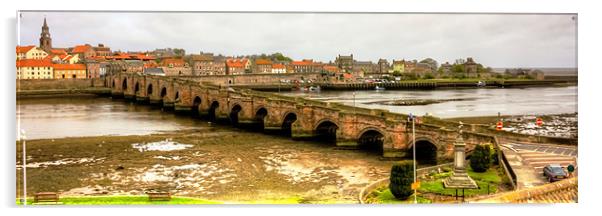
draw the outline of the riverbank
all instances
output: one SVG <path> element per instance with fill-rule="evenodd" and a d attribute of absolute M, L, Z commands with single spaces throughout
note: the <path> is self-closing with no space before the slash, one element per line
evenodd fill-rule
<path fill-rule="evenodd" d="M 565 77 L 541 80 L 527 79 L 480 79 L 476 78 L 466 79 L 437 79 L 415 80 L 406 80 L 384 83 L 323 83 L 317 82 L 311 83 L 289 84 L 288 83 L 282 84 L 275 83 L 271 84 L 238 84 L 232 86 L 264 91 L 290 91 L 298 87 L 320 86 L 321 90 L 334 90 L 338 91 L 355 90 L 375 90 L 377 86 L 389 90 L 403 90 L 412 89 L 421 90 L 459 88 L 506 88 L 545 87 L 554 87 L 573 86 L 577 85 L 577 76 L 573 77 Z M 477 85 L 481 81 L 485 86 Z"/>
<path fill-rule="evenodd" d="M 523 134 L 554 137 L 571 138 L 578 138 L 578 113 L 564 113 L 566 114 L 543 115 L 515 115 L 489 116 L 471 117 L 449 118 L 443 120 L 458 122 L 459 121 L 470 124 L 479 124 L 494 128 L 497 122 L 501 119 L 503 123 L 503 130 L 505 131 Z M 536 126 L 536 118 L 541 118 L 543 122 L 542 126 Z"/>
<path fill-rule="evenodd" d="M 97 87 L 86 87 L 88 88 L 70 89 L 51 89 L 29 90 L 19 90 L 15 93 L 18 99 L 24 98 L 47 97 L 52 97 L 75 96 L 86 96 L 90 95 L 105 96 L 110 96 L 111 92 L 111 88 Z"/>
<path fill-rule="evenodd" d="M 177 196 L 191 197 L 212 201 L 232 203 L 357 203 L 356 197 L 362 187 L 388 174 L 391 161 L 381 160 L 380 156 L 372 153 L 354 150 L 340 150 L 333 146 L 313 142 L 295 141 L 285 137 L 278 137 L 217 126 L 140 136 L 106 136 L 27 140 L 27 168 L 28 192 L 30 196 L 36 192 L 58 192 L 63 196 L 140 196 L 149 191 L 168 191 Z M 17 197 L 21 192 L 21 143 L 17 141 Z"/>

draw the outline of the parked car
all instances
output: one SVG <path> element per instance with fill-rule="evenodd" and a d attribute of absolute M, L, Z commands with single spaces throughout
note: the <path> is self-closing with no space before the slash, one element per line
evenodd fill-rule
<path fill-rule="evenodd" d="M 544 175 L 547 179 L 548 177 L 549 182 L 553 182 L 561 180 L 567 178 L 568 176 L 567 172 L 565 171 L 563 167 L 558 164 L 549 164 L 543 168 L 543 177 Z"/>

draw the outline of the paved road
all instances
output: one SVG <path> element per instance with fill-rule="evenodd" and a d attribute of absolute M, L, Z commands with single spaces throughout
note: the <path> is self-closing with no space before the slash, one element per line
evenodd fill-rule
<path fill-rule="evenodd" d="M 549 164 L 559 164 L 564 167 L 568 166 L 570 164 L 576 165 L 577 155 L 577 146 L 566 146 L 547 144 L 515 143 L 506 143 L 501 145 L 502 149 L 506 155 L 507 159 L 517 176 L 517 181 L 519 189 L 532 187 L 544 184 L 548 182 L 546 178 L 543 176 L 542 169 Z"/>

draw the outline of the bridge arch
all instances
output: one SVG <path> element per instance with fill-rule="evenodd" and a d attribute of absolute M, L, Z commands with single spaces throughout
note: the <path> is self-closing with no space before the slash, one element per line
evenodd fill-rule
<path fill-rule="evenodd" d="M 239 122 L 238 120 L 239 112 L 242 111 L 242 107 L 238 104 L 235 103 L 232 107 L 232 108 L 229 115 L 231 123 L 235 126 L 237 126 Z"/>
<path fill-rule="evenodd" d="M 268 114 L 268 110 L 264 107 L 262 106 L 257 109 L 256 110 L 255 114 L 254 119 L 257 125 L 257 129 L 261 131 L 265 130 L 264 129 L 264 121 Z"/>
<path fill-rule="evenodd" d="M 215 122 L 217 118 L 216 113 L 216 112 L 219 108 L 219 102 L 217 101 L 212 101 L 212 102 L 209 108 L 208 113 L 208 117 L 209 121 L 214 122 Z"/>
<path fill-rule="evenodd" d="M 136 81 L 134 88 L 134 95 L 138 95 L 138 93 L 140 89 L 140 84 L 137 82 Z"/>
<path fill-rule="evenodd" d="M 291 136 L 292 134 L 292 125 L 297 119 L 297 114 L 293 112 L 288 112 L 284 114 L 283 122 L 281 127 L 282 131 L 282 135 L 283 134 L 287 136 Z"/>
<path fill-rule="evenodd" d="M 125 92 L 127 89 L 127 78 L 124 78 L 122 84 L 122 90 Z"/>
<path fill-rule="evenodd" d="M 200 116 L 200 109 L 202 101 L 200 96 L 195 96 L 193 100 L 192 109 L 192 114 L 196 116 Z"/>
<path fill-rule="evenodd" d="M 153 91 L 153 85 L 151 84 L 150 83 L 147 87 L 147 96 L 151 97 L 150 96 L 152 95 Z"/>
<path fill-rule="evenodd" d="M 383 154 L 385 135 L 386 133 L 379 129 L 374 127 L 367 127 L 362 130 L 357 138 L 358 147 L 363 150 L 366 150 L 370 152 L 374 152 L 379 154 Z"/>
<path fill-rule="evenodd" d="M 167 96 L 167 89 L 166 87 L 162 87 L 161 90 L 160 94 L 161 102 L 162 102 L 164 101 L 166 96 Z"/>
<path fill-rule="evenodd" d="M 437 141 L 436 143 L 433 139 L 426 137 L 417 137 L 416 140 L 416 159 L 418 164 L 437 164 L 437 154 L 438 148 Z M 410 140 L 408 151 L 409 151 L 409 155 L 412 155 L 414 146 L 413 145 L 412 140 Z"/>
<path fill-rule="evenodd" d="M 333 121 L 329 119 L 323 119 L 319 121 L 318 122 L 314 128 L 314 133 L 319 140 L 330 143 L 335 143 L 336 141 L 336 132 L 339 128 L 338 124 L 337 124 Z"/>

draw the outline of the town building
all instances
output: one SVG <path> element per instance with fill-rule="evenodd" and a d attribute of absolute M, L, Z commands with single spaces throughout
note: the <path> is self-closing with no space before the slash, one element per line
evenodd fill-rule
<path fill-rule="evenodd" d="M 24 59 L 20 60 L 17 60 L 16 63 L 17 75 L 17 79 L 52 79 L 54 75 L 53 73 L 54 71 L 52 62 L 48 59 L 42 59 L 44 60 L 36 59 Z"/>
<path fill-rule="evenodd" d="M 464 72 L 466 73 L 467 77 L 477 77 L 477 76 L 478 70 L 477 72 L 478 67 L 476 62 L 474 62 L 473 58 L 470 57 L 469 56 L 464 64 Z"/>
<path fill-rule="evenodd" d="M 80 59 L 86 59 L 91 58 L 96 56 L 96 53 L 92 46 L 88 44 L 84 44 L 86 45 L 78 45 L 73 48 L 72 48 L 70 53 L 73 55 L 77 55 L 76 54 L 80 56 Z"/>
<path fill-rule="evenodd" d="M 165 58 L 159 63 L 159 67 L 162 68 L 162 69 L 166 76 L 192 76 L 193 74 L 193 70 L 189 65 L 187 62 L 180 58 Z"/>
<path fill-rule="evenodd" d="M 452 70 L 452 65 L 448 63 L 450 62 L 446 62 L 443 64 L 441 64 L 440 69 L 441 67 L 441 72 L 444 74 L 450 74 Z"/>
<path fill-rule="evenodd" d="M 16 58 L 17 60 L 30 59 L 35 59 L 40 60 L 46 58 L 49 54 L 41 48 L 32 45 L 30 46 L 17 46 L 16 49 Z"/>
<path fill-rule="evenodd" d="M 42 28 L 42 33 L 41 31 L 39 42 L 40 42 L 39 46 L 40 48 L 48 53 L 52 50 L 52 40 L 50 35 L 49 28 L 47 24 L 46 18 L 44 18 L 44 22 Z"/>
<path fill-rule="evenodd" d="M 375 73 L 377 68 L 377 65 L 370 61 L 355 61 L 353 65 L 353 69 L 362 71 L 365 73 Z"/>
<path fill-rule="evenodd" d="M 108 56 L 112 55 L 112 53 L 109 47 L 105 47 L 104 44 L 98 44 L 98 46 L 93 48 L 94 51 L 96 56 Z"/>
<path fill-rule="evenodd" d="M 286 66 L 282 64 L 274 64 L 273 63 L 271 72 L 275 74 L 281 74 L 286 73 Z"/>
<path fill-rule="evenodd" d="M 86 66 L 83 64 L 53 64 L 52 66 L 54 69 L 54 79 L 83 79 L 87 78 L 86 70 Z"/>
<path fill-rule="evenodd" d="M 226 73 L 229 75 L 237 75 L 241 74 L 250 73 L 251 69 L 251 63 L 248 59 L 244 58 L 242 59 L 230 59 L 226 60 Z"/>
<path fill-rule="evenodd" d="M 193 71 L 193 75 L 205 76 L 210 75 L 214 75 L 214 58 L 213 54 L 207 53 L 206 54 L 194 55 L 191 56 L 192 67 Z"/>
<path fill-rule="evenodd" d="M 108 63 L 103 60 L 99 59 L 89 59 L 82 62 L 86 65 L 87 77 L 88 78 L 100 78 L 105 76 L 106 74 L 107 67 Z"/>
<path fill-rule="evenodd" d="M 393 60 L 392 63 L 392 72 L 395 73 L 405 73 L 405 60 Z"/>
<path fill-rule="evenodd" d="M 295 73 L 310 73 L 315 72 L 314 69 L 314 64 L 313 60 L 309 59 L 305 59 L 301 61 L 293 61 L 289 64 L 292 66 L 294 74 Z"/>
<path fill-rule="evenodd" d="M 271 60 L 267 59 L 258 59 L 256 60 L 255 61 L 255 72 L 258 73 L 271 73 L 272 71 L 273 64 Z"/>
<path fill-rule="evenodd" d="M 353 54 L 349 55 L 351 56 L 344 56 L 338 55 L 338 56 L 335 60 L 335 64 L 341 69 L 344 71 L 345 71 L 349 72 L 353 70 L 353 66 L 354 62 L 353 58 Z"/>
<path fill-rule="evenodd" d="M 389 73 L 390 67 L 390 66 L 387 60 L 385 59 L 379 59 L 378 63 L 378 73 Z"/>

